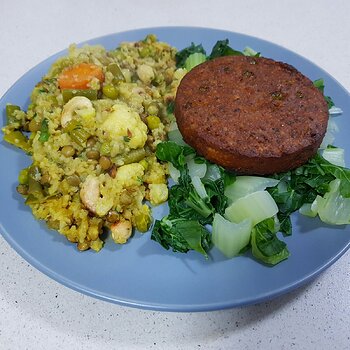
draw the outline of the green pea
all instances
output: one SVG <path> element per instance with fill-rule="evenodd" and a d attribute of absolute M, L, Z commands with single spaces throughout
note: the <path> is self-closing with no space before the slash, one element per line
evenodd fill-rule
<path fill-rule="evenodd" d="M 86 152 L 86 155 L 88 159 L 98 160 L 100 157 L 100 152 L 96 150 L 90 150 Z"/>
<path fill-rule="evenodd" d="M 66 179 L 67 181 L 70 186 L 75 186 L 75 187 L 79 186 L 80 182 L 80 180 L 79 176 L 74 174 L 75 175 L 68 176 Z"/>
<path fill-rule="evenodd" d="M 102 89 L 103 94 L 107 97 L 114 100 L 115 99 L 118 97 L 118 91 L 116 87 L 112 85 L 104 85 Z"/>
<path fill-rule="evenodd" d="M 99 160 L 99 164 L 100 164 L 102 170 L 106 170 L 110 168 L 112 164 L 111 160 L 107 157 L 105 156 L 101 156 Z"/>
<path fill-rule="evenodd" d="M 86 146 L 87 148 L 91 148 L 94 147 L 97 141 L 96 140 L 94 137 L 89 137 L 86 142 Z"/>
<path fill-rule="evenodd" d="M 67 145 L 63 147 L 61 151 L 64 156 L 68 158 L 74 156 L 75 152 L 75 148 L 74 147 L 70 145 Z"/>

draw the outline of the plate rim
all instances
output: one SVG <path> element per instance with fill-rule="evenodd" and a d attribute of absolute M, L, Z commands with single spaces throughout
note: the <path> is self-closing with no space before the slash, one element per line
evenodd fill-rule
<path fill-rule="evenodd" d="M 311 273 L 298 280 L 269 292 L 261 295 L 253 300 L 228 301 L 224 303 L 220 302 L 191 305 L 187 305 L 156 303 L 144 303 L 129 299 L 117 299 L 111 296 L 103 295 L 97 291 L 82 285 L 71 280 L 44 265 L 22 247 L 11 235 L 3 225 L 3 221 L 0 214 L 0 233 L 7 243 L 28 263 L 51 279 L 63 285 L 80 293 L 109 302 L 131 307 L 153 310 L 164 311 L 186 312 L 209 311 L 225 309 L 259 303 L 276 298 L 282 295 L 290 292 L 311 281 L 321 273 L 335 263 L 350 247 L 350 241 L 335 255 L 324 264 L 320 266 Z M 151 32 L 156 30 L 168 30 L 177 29 L 186 30 L 215 31 L 219 34 L 227 33 L 230 35 L 237 35 L 262 42 L 287 52 L 307 62 L 329 77 L 331 77 L 336 84 L 338 88 L 342 89 L 350 100 L 350 94 L 341 83 L 322 68 L 303 56 L 283 46 L 259 37 L 233 31 L 223 29 L 197 26 L 160 26 L 156 27 L 142 27 L 104 35 L 83 41 L 77 44 L 78 47 L 98 41 L 106 40 L 106 38 L 116 36 L 121 36 L 125 34 Z M 12 92 L 21 82 L 24 77 L 42 65 L 67 52 L 67 48 L 51 55 L 28 70 L 13 83 L 0 98 L 0 104 L 5 104 L 6 96 Z"/>

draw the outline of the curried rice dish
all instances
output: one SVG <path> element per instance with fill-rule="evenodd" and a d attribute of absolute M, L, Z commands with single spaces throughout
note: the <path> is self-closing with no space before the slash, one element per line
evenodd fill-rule
<path fill-rule="evenodd" d="M 350 224 L 350 169 L 345 168 L 344 150 L 333 145 L 335 127 L 331 116 L 342 113 L 329 96 L 325 96 L 323 78 L 312 82 L 305 76 L 306 85 L 298 86 L 296 93 L 290 94 L 291 81 L 289 75 L 293 68 L 275 60 L 272 66 L 287 67 L 287 78 L 262 80 L 268 88 L 262 88 L 258 79 L 261 63 L 267 60 L 248 46 L 242 52 L 230 48 L 228 40 L 218 40 L 209 56 L 201 45 L 193 44 L 179 51 L 165 43 L 159 42 L 154 35 L 148 35 L 143 41 L 122 43 L 117 49 L 109 51 L 100 46 L 70 47 L 68 55 L 57 60 L 34 89 L 26 112 L 11 103 L 6 106 L 7 124 L 3 129 L 5 141 L 22 149 L 32 156 L 32 164 L 20 172 L 17 190 L 22 195 L 37 219 L 46 221 L 49 227 L 58 231 L 81 250 L 92 249 L 99 252 L 103 245 L 104 232 L 108 231 L 117 244 L 125 244 L 135 229 L 140 232 L 148 231 L 152 222 L 151 207 L 168 202 L 169 213 L 159 220 L 155 220 L 150 237 L 164 248 L 183 253 L 194 250 L 208 258 L 208 252 L 215 246 L 229 259 L 249 249 L 256 260 L 274 266 L 289 257 L 287 243 L 277 237 L 278 232 L 287 237 L 292 234 L 291 214 L 298 210 L 303 215 L 315 217 L 328 224 L 341 225 Z M 283 129 L 284 138 L 296 139 L 295 130 L 284 128 L 288 115 L 293 126 L 302 113 L 293 111 L 305 110 L 308 105 L 311 119 L 300 120 L 301 132 L 296 142 L 303 145 L 314 139 L 317 133 L 308 134 L 309 127 L 301 128 L 322 111 L 322 121 L 327 122 L 328 129 L 318 150 L 306 163 L 282 173 L 268 167 L 264 171 L 269 177 L 235 174 L 201 156 L 198 143 L 190 147 L 177 126 L 177 121 L 181 122 L 181 112 L 190 110 L 205 111 L 196 126 L 203 127 L 202 133 L 222 144 L 233 144 L 232 134 L 227 134 L 225 123 L 233 123 L 232 133 L 245 137 L 238 144 L 255 156 L 262 139 L 266 141 Z M 208 78 L 191 80 L 191 87 L 182 95 L 186 98 L 181 103 L 181 91 L 191 75 L 213 64 L 218 64 L 218 84 Z M 249 112 L 253 100 L 258 99 L 259 116 L 248 120 L 246 133 L 241 127 L 244 117 L 239 108 L 229 108 L 229 104 L 242 99 L 243 108 Z M 220 74 L 228 75 L 230 69 L 221 56 L 250 56 L 234 58 L 236 62 L 247 61 L 249 69 L 234 67 L 236 74 L 224 79 Z M 277 127 L 271 132 L 261 121 L 265 108 Z M 186 119 L 182 126 L 197 133 L 193 122 Z M 281 111 L 287 96 L 292 96 L 291 102 Z M 258 133 L 261 137 L 255 144 L 250 138 Z M 281 155 L 281 162 L 285 164 L 288 153 Z M 167 186 L 168 174 L 173 181 L 172 186 Z M 222 128 L 213 127 L 220 119 Z M 307 98 L 307 91 L 318 99 Z M 238 91 L 239 84 L 246 84 Z"/>
<path fill-rule="evenodd" d="M 35 218 L 46 221 L 48 226 L 64 235 L 71 242 L 76 243 L 79 250 L 91 249 L 98 251 L 103 247 L 102 232 L 110 230 L 113 240 L 119 244 L 125 243 L 132 234 L 134 227 L 140 232 L 148 231 L 152 221 L 151 206 L 159 205 L 168 199 L 167 176 L 167 165 L 159 162 L 155 155 L 156 145 L 165 140 L 172 116 L 167 109 L 174 99 L 175 91 L 185 71 L 175 67 L 175 48 L 158 41 L 154 35 L 148 35 L 144 40 L 137 42 L 124 42 L 116 50 L 107 51 L 101 46 L 86 46 L 79 48 L 74 45 L 70 46 L 68 55 L 57 60 L 33 90 L 27 111 L 21 110 L 18 106 L 9 104 L 6 109 L 7 125 L 3 128 L 4 140 L 21 148 L 31 156 L 32 164 L 20 172 L 17 190 L 23 195 Z"/>

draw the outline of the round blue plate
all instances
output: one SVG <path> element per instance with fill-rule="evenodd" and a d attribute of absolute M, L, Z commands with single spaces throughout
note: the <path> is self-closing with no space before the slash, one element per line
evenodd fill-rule
<path fill-rule="evenodd" d="M 85 294 L 119 304 L 151 309 L 173 311 L 201 311 L 227 308 L 261 302 L 292 290 L 308 281 L 335 262 L 349 248 L 350 236 L 348 226 L 333 227 L 322 224 L 319 220 L 302 217 L 297 214 L 293 216 L 293 236 L 285 238 L 291 254 L 289 259 L 272 268 L 260 264 L 247 255 L 227 260 L 214 248 L 208 261 L 197 253 L 181 254 L 165 250 L 158 244 L 150 239 L 150 232 L 142 235 L 136 233 L 127 245 L 119 246 L 108 240 L 100 253 L 89 251 L 81 253 L 61 235 L 54 231 L 47 229 L 45 224 L 34 219 L 29 208 L 24 205 L 22 197 L 16 193 L 18 171 L 30 163 L 29 159 L 21 152 L 1 141 L 0 158 L 7 166 L 0 171 L 1 194 L 0 201 L 0 230 L 3 236 L 18 253 L 32 265 L 58 282 Z M 227 31 L 187 27 L 162 27 L 136 30 L 110 35 L 88 41 L 89 44 L 100 44 L 109 49 L 115 48 L 123 41 L 137 41 L 154 32 L 159 39 L 181 49 L 192 43 L 202 43 L 209 53 L 216 41 L 228 38 L 232 47 L 239 50 L 249 46 L 260 52 L 263 56 L 286 62 L 294 66 L 311 79 L 325 78 L 326 94 L 332 96 L 336 106 L 343 108 L 344 115 L 338 118 L 339 131 L 335 144 L 346 149 L 350 150 L 350 125 L 345 121 L 350 112 L 350 97 L 343 87 L 324 71 L 306 59 L 284 48 L 260 39 Z M 17 104 L 26 109 L 31 91 L 55 60 L 67 52 L 63 51 L 46 60 L 32 69 L 13 85 L 0 101 L 1 123 L 5 123 L 5 103 Z M 166 205 L 154 209 L 154 217 L 160 217 L 167 212 Z M 345 162 L 350 164 L 349 153 Z"/>

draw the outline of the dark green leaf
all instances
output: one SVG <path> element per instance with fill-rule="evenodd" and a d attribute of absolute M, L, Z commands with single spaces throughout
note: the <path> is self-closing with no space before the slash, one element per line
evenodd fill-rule
<path fill-rule="evenodd" d="M 227 39 L 219 41 L 217 41 L 217 42 L 214 46 L 210 55 L 209 54 L 209 59 L 213 59 L 219 57 L 233 55 L 243 55 L 243 53 L 239 51 L 233 49 L 227 44 L 229 44 L 229 40 Z"/>
<path fill-rule="evenodd" d="M 184 67 L 185 62 L 186 60 L 191 54 L 196 53 L 202 53 L 206 56 L 206 52 L 201 44 L 197 45 L 196 45 L 193 43 L 191 43 L 191 45 L 180 51 L 176 53 L 175 57 L 176 61 L 176 67 Z"/>
<path fill-rule="evenodd" d="M 334 178 L 329 181 L 329 182 L 335 178 L 339 179 L 341 180 L 340 185 L 340 193 L 343 197 L 348 198 L 350 197 L 350 169 L 332 164 L 321 156 L 320 154 L 316 154 L 314 158 L 309 162 L 312 164 L 318 163 L 317 164 L 322 170 L 325 174 L 332 175 Z"/>
<path fill-rule="evenodd" d="M 172 217 L 181 218 L 185 218 L 189 220 L 196 220 L 203 224 L 207 224 L 212 222 L 213 216 L 215 210 L 211 203 L 209 198 L 202 199 L 198 194 L 192 184 L 191 179 L 187 171 L 187 166 L 181 173 L 179 180 L 179 184 L 172 186 L 169 192 L 169 198 L 168 202 L 170 214 Z"/>
<path fill-rule="evenodd" d="M 170 217 L 165 217 L 160 221 L 156 221 L 151 237 L 151 239 L 156 241 L 162 245 L 166 249 L 172 248 L 173 251 L 185 253 L 190 250 L 194 250 L 202 254 L 207 258 L 207 252 L 211 246 L 211 237 L 209 231 L 204 228 L 198 221 L 182 219 L 181 218 L 175 219 Z"/>
<path fill-rule="evenodd" d="M 174 113 L 175 103 L 176 102 L 172 101 L 170 102 L 169 102 L 166 109 L 167 113 L 168 114 L 172 114 Z"/>
<path fill-rule="evenodd" d="M 265 263 L 270 265 L 274 265 L 280 262 L 285 259 L 289 257 L 289 252 L 286 247 L 286 243 L 278 239 L 276 233 L 275 223 L 273 218 L 269 218 L 255 225 L 252 231 L 251 238 L 252 253 L 255 258 Z"/>
<path fill-rule="evenodd" d="M 319 89 L 322 93 L 323 95 L 324 93 L 325 84 L 324 86 L 324 81 L 321 77 L 321 79 L 318 79 L 313 82 L 314 86 Z M 330 96 L 324 96 L 325 99 L 327 103 L 329 110 L 333 105 L 334 107 L 334 102 L 332 100 Z"/>
<path fill-rule="evenodd" d="M 156 155 L 159 160 L 171 162 L 176 168 L 180 170 L 184 167 L 185 163 L 185 157 L 190 154 L 195 153 L 195 152 L 191 147 L 187 146 L 180 146 L 174 142 L 170 141 L 166 141 L 161 143 L 157 145 Z"/>
<path fill-rule="evenodd" d="M 290 216 L 289 214 L 285 214 L 280 212 L 277 215 L 278 219 L 280 223 L 280 227 L 279 231 L 283 233 L 284 236 L 288 236 L 292 234 L 292 226 Z"/>

